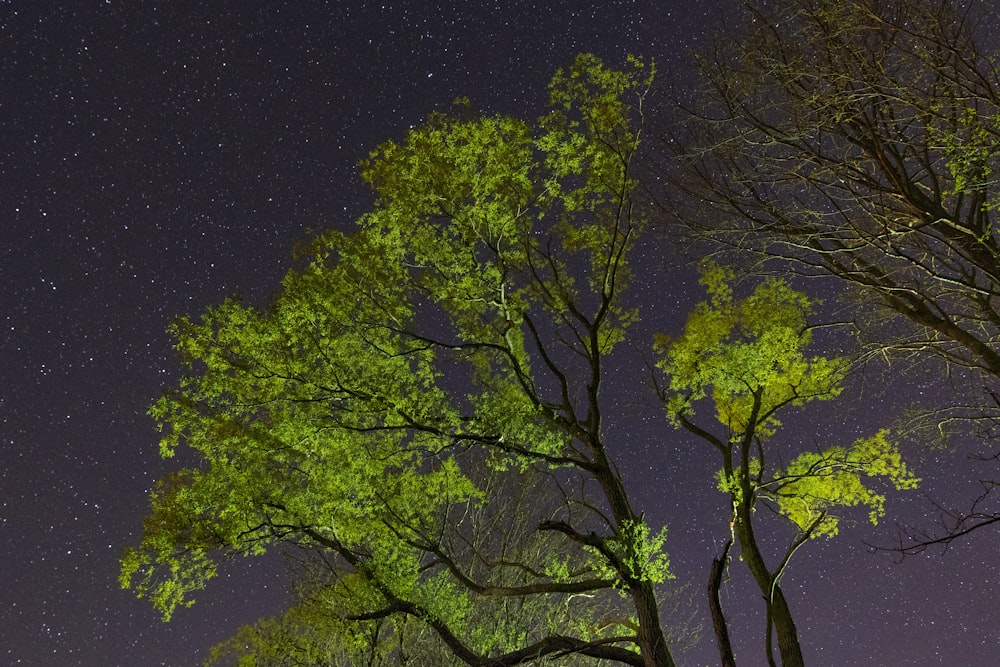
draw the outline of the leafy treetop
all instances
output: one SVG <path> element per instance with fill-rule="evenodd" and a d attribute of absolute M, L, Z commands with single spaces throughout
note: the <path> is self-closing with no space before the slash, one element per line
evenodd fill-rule
<path fill-rule="evenodd" d="M 310 262 L 288 274 L 270 306 L 258 309 L 233 299 L 170 327 L 187 373 L 150 410 L 162 431 L 161 452 L 169 457 L 181 446 L 196 453 L 198 464 L 167 477 L 155 487 L 140 544 L 123 555 L 120 581 L 148 599 L 168 618 L 215 574 L 219 557 L 258 554 L 288 542 L 326 555 L 336 579 L 324 587 L 346 620 L 418 623 L 465 664 L 515 664 L 557 652 L 634 664 L 673 665 L 658 615 L 656 584 L 667 578 L 662 532 L 654 536 L 635 511 L 604 441 L 601 392 L 604 358 L 624 337 L 635 314 L 620 302 L 628 277 L 627 254 L 641 225 L 630 194 L 635 184 L 630 172 L 651 68 L 632 58 L 626 71 L 613 71 L 586 54 L 552 79 L 550 112 L 537 123 L 469 113 L 436 114 L 400 142 L 384 142 L 361 167 L 378 198 L 353 233 L 327 232 L 312 242 Z M 502 499 L 484 486 L 485 471 L 516 475 L 531 468 L 535 473 L 563 469 L 562 478 L 549 474 L 531 530 L 557 546 L 517 551 L 498 536 L 473 548 L 471 516 L 504 516 Z M 583 609 L 512 629 L 502 638 L 477 609 L 491 598 L 566 599 L 583 592 L 596 601 L 617 597 L 624 623 L 598 623 Z M 597 483 L 595 498 L 569 497 L 563 485 L 567 473 Z M 618 640 L 604 636 L 625 627 Z"/>

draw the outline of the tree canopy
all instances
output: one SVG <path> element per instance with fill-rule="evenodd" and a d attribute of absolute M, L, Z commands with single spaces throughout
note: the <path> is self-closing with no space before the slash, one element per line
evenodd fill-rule
<path fill-rule="evenodd" d="M 211 656 L 245 665 L 386 663 L 491 665 L 616 663 L 649 667 L 673 666 L 683 631 L 664 622 L 673 592 L 666 530 L 640 513 L 619 465 L 631 452 L 627 436 L 609 432 L 606 416 L 619 405 L 606 389 L 610 380 L 636 379 L 621 354 L 651 343 L 632 334 L 639 313 L 628 294 L 631 254 L 646 228 L 635 168 L 654 68 L 632 57 L 621 71 L 583 54 L 551 79 L 549 111 L 536 122 L 474 113 L 467 101 L 377 148 L 362 165 L 362 177 L 376 193 L 374 205 L 351 232 L 331 231 L 318 235 L 265 307 L 230 299 L 170 327 L 185 373 L 150 409 L 162 432 L 161 453 L 168 458 L 182 447 L 196 462 L 157 482 L 140 542 L 123 554 L 120 580 L 169 618 L 211 582 L 222 559 L 292 547 L 303 554 L 295 606 L 284 615 L 245 629 Z M 800 641 L 779 581 L 793 554 L 811 537 L 834 536 L 844 507 L 865 506 L 873 522 L 882 515 L 884 498 L 873 479 L 910 489 L 916 483 L 889 432 L 814 451 L 781 441 L 781 419 L 813 400 L 833 399 L 842 391 L 847 364 L 809 351 L 812 301 L 783 282 L 770 279 L 739 299 L 731 271 L 706 263 L 701 277 L 710 297 L 690 314 L 683 335 L 654 341 L 665 383 L 660 393 L 669 421 L 706 443 L 721 457 L 718 485 L 733 505 L 726 553 L 736 543 L 766 602 L 768 661 L 775 632 L 784 667 L 802 664 Z M 770 528 L 753 515 L 759 506 L 771 507 L 795 533 L 786 550 L 769 554 L 756 537 Z M 712 602 L 717 634 L 726 626 L 722 608 Z M 717 427 L 699 413 L 711 401 Z M 663 309 L 656 325 L 683 315 Z M 719 644 L 724 662 L 733 663 L 732 649 Z"/>
<path fill-rule="evenodd" d="M 703 86 L 680 128 L 667 130 L 681 173 L 671 184 L 690 195 L 680 220 L 691 229 L 773 261 L 792 261 L 801 271 L 838 275 L 882 306 L 881 313 L 912 324 L 906 335 L 890 337 L 885 327 L 875 328 L 871 344 L 886 350 L 935 351 L 948 361 L 998 374 L 996 288 L 1000 281 L 1000 248 L 994 221 L 998 200 L 995 160 L 1000 153 L 1000 103 L 996 63 L 980 45 L 975 7 L 934 0 L 895 3 L 878 0 L 783 0 L 748 4 L 740 27 L 725 35 L 700 59 Z"/>
<path fill-rule="evenodd" d="M 197 452 L 200 465 L 177 472 L 156 485 L 141 543 L 123 557 L 122 583 L 151 599 L 167 618 L 212 578 L 220 554 L 258 554 L 284 542 L 316 549 L 337 562 L 335 581 L 324 586 L 329 605 L 343 620 L 390 620 L 398 637 L 407 622 L 425 626 L 459 661 L 474 665 L 518 664 L 553 654 L 584 656 L 638 665 L 672 665 L 656 590 L 669 576 L 660 527 L 649 527 L 635 510 L 604 438 L 602 395 L 604 361 L 623 339 L 635 313 L 621 304 L 629 273 L 626 256 L 642 223 L 631 196 L 635 184 L 631 171 L 651 68 L 634 58 L 626 71 L 611 70 L 589 55 L 552 78 L 551 111 L 536 123 L 459 111 L 435 116 L 400 142 L 386 141 L 363 165 L 363 175 L 378 197 L 353 234 L 330 231 L 314 241 L 311 261 L 288 275 L 272 304 L 262 310 L 231 299 L 195 319 L 180 319 L 171 329 L 189 372 L 151 410 L 164 432 L 161 450 L 168 457 L 181 445 Z M 473 544 L 472 516 L 503 511 L 503 499 L 488 493 L 474 472 L 483 468 L 511 473 L 544 468 L 547 491 L 531 521 L 535 538 L 547 540 L 547 549 L 510 550 L 502 534 Z M 489 622 L 475 609 L 492 598 L 527 599 L 543 595 L 575 610 L 515 627 Z M 621 609 L 605 623 L 586 612 L 604 605 Z M 578 613 L 572 599 L 592 601 Z"/>

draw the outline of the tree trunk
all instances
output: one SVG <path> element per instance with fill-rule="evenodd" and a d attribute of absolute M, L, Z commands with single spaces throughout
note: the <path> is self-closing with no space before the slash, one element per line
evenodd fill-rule
<path fill-rule="evenodd" d="M 752 513 L 748 502 L 738 501 L 737 513 L 738 519 L 735 527 L 743 558 L 762 592 L 777 638 L 782 667 L 804 667 L 804 661 L 792 615 L 782 592 L 766 564 L 756 541 L 751 521 Z"/>
<path fill-rule="evenodd" d="M 637 581 L 628 576 L 626 572 L 618 572 L 628 584 L 628 592 L 633 601 L 639 626 L 638 639 L 641 655 L 646 667 L 676 667 L 668 647 L 659 618 L 658 600 L 654 587 L 650 582 L 642 580 Z M 622 481 L 606 456 L 603 445 L 596 438 L 589 444 L 594 460 L 594 475 L 609 502 L 612 514 L 619 527 L 629 522 L 635 523 L 641 520 L 633 511 Z"/>
<path fill-rule="evenodd" d="M 736 667 L 735 659 L 730 640 L 727 623 L 721 605 L 720 591 L 726 566 L 729 556 L 729 552 L 733 544 L 733 539 L 728 539 L 721 554 L 718 558 L 713 560 L 708 587 L 708 592 L 713 626 L 721 658 L 721 667 Z"/>
<path fill-rule="evenodd" d="M 780 587 L 775 585 L 769 604 L 770 612 L 777 637 L 779 650 L 783 667 L 805 667 L 795 625 L 789 608 Z"/>
<path fill-rule="evenodd" d="M 657 599 L 652 585 L 646 581 L 629 590 L 636 609 L 639 628 L 639 634 L 640 651 L 646 667 L 676 667 L 669 650 L 660 623 Z"/>

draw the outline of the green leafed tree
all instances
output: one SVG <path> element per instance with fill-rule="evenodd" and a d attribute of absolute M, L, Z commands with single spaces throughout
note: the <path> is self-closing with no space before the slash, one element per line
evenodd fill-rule
<path fill-rule="evenodd" d="M 806 354 L 812 338 L 807 319 L 813 306 L 806 296 L 778 280 L 765 281 L 743 300 L 734 298 L 731 273 L 714 264 L 705 264 L 701 278 L 710 298 L 698 305 L 688 319 L 683 334 L 674 340 L 662 336 L 656 343 L 662 355 L 659 365 L 669 379 L 662 393 L 669 419 L 717 452 L 721 460 L 717 486 L 732 500 L 731 538 L 724 548 L 724 561 L 734 540 L 766 604 L 766 650 L 769 664 L 776 665 L 771 638 L 776 635 L 782 667 L 803 666 L 802 651 L 792 612 L 779 582 L 792 557 L 809 538 L 836 535 L 844 508 L 864 506 L 874 524 L 884 513 L 884 496 L 871 482 L 880 481 L 900 489 L 915 488 L 917 480 L 903 462 L 898 447 L 884 430 L 849 446 L 799 452 L 781 441 L 779 416 L 813 401 L 833 399 L 841 393 L 847 360 Z M 768 555 L 762 535 L 773 529 L 756 510 L 763 504 L 794 525 L 794 536 L 782 553 Z M 736 663 L 722 638 L 726 636 L 725 620 L 717 601 L 717 590 L 711 591 L 714 621 L 724 664 Z M 705 419 L 705 403 L 714 408 L 714 420 Z"/>
<path fill-rule="evenodd" d="M 330 568 L 294 612 L 246 634 L 263 649 L 326 613 L 335 615 L 338 636 L 355 638 L 335 650 L 366 650 L 375 635 L 379 649 L 406 655 L 408 637 L 432 635 L 436 646 L 464 665 L 515 665 L 559 658 L 574 664 L 599 660 L 651 667 L 675 664 L 661 619 L 662 587 L 669 576 L 661 526 L 648 526 L 634 508 L 615 460 L 628 446 L 606 440 L 604 382 L 616 369 L 607 361 L 636 316 L 621 300 L 629 278 L 627 255 L 641 229 L 632 171 L 651 68 L 634 59 L 623 72 L 608 69 L 592 56 L 581 56 L 550 83 L 551 111 L 536 123 L 470 113 L 438 114 L 397 142 L 385 142 L 361 167 L 378 198 L 352 233 L 329 232 L 314 240 L 308 261 L 288 274 L 270 306 L 260 309 L 232 299 L 171 327 L 186 373 L 151 409 L 163 432 L 162 455 L 184 448 L 198 461 L 156 484 L 140 542 L 122 558 L 121 581 L 169 617 L 212 579 L 220 559 L 294 545 L 319 554 Z M 516 546 L 506 536 L 507 505 L 489 476 L 515 476 L 537 474 L 539 499 Z M 489 612 L 517 609 L 531 622 L 491 622 Z M 476 522 L 494 522 L 497 532 L 483 533 Z"/>

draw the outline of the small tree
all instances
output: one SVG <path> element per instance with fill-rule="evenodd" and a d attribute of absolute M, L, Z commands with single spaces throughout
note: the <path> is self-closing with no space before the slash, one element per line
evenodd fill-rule
<path fill-rule="evenodd" d="M 739 545 L 741 556 L 762 593 L 766 608 L 766 650 L 769 664 L 775 665 L 771 635 L 776 635 L 783 667 L 804 665 L 797 629 L 780 583 L 793 555 L 809 538 L 837 535 L 842 507 L 866 506 L 873 524 L 884 514 L 884 495 L 866 485 L 868 479 L 882 478 L 898 489 L 914 488 L 918 480 L 910 473 L 886 430 L 848 446 L 801 452 L 780 444 L 778 415 L 816 400 L 829 400 L 840 394 L 847 366 L 845 360 L 805 355 L 811 339 L 807 318 L 812 308 L 808 298 L 777 279 L 763 283 L 744 299 L 735 300 L 731 285 L 733 275 L 710 263 L 703 269 L 702 282 L 711 297 L 694 308 L 683 334 L 674 341 L 663 336 L 657 344 L 663 356 L 659 366 L 670 379 L 662 394 L 670 421 L 694 435 L 720 455 L 719 489 L 730 496 L 732 537 L 724 549 L 724 559 L 734 539 Z M 778 557 L 769 559 L 758 536 L 767 528 L 755 511 L 762 503 L 795 526 L 795 536 Z M 720 428 L 709 426 L 695 408 L 706 400 L 712 404 Z M 717 603 L 713 615 L 720 638 L 727 633 Z M 724 642 L 720 641 L 724 663 L 735 663 Z"/>

